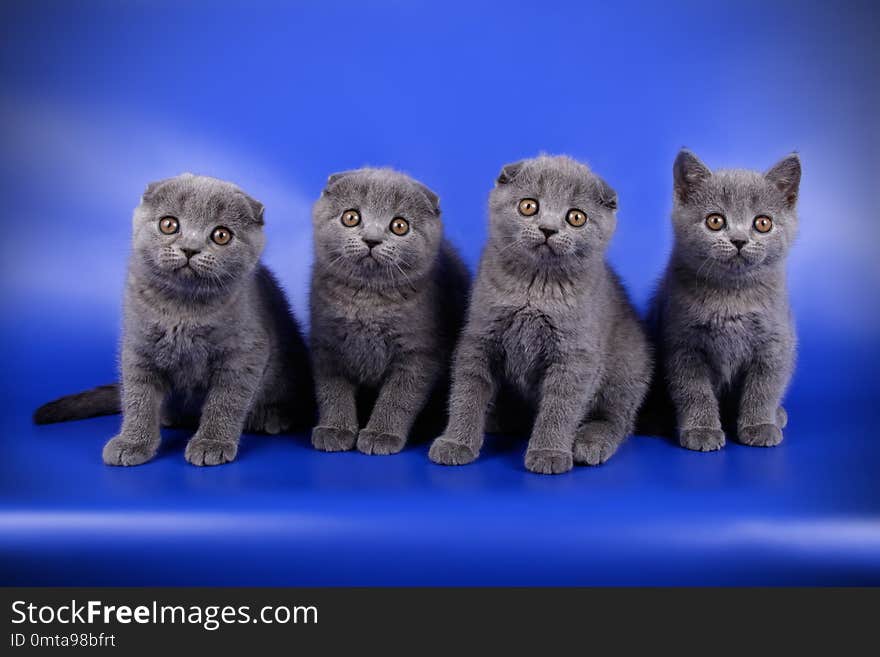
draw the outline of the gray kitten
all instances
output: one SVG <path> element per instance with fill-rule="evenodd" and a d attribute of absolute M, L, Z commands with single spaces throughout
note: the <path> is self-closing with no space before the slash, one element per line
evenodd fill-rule
<path fill-rule="evenodd" d="M 780 403 L 793 371 L 796 341 L 786 288 L 785 257 L 796 235 L 798 222 L 795 208 L 801 174 L 800 160 L 795 153 L 785 158 L 764 174 L 746 170 L 710 170 L 692 153 L 683 149 L 675 159 L 673 222 L 675 242 L 671 258 L 652 304 L 650 318 L 657 335 L 660 372 L 676 412 L 679 443 L 692 450 L 713 451 L 725 445 L 725 425 L 735 430 L 738 440 L 746 445 L 769 446 L 780 444 L 787 417 Z"/>
<path fill-rule="evenodd" d="M 160 442 L 160 423 L 189 425 L 201 414 L 197 431 L 186 447 L 185 458 L 194 465 L 215 465 L 234 460 L 242 430 L 275 433 L 311 420 L 312 407 L 310 370 L 304 342 L 283 293 L 271 273 L 259 261 L 264 246 L 263 206 L 231 183 L 207 177 L 185 174 L 149 184 L 133 217 L 132 253 L 129 261 L 124 308 L 124 330 L 121 349 L 121 390 L 112 385 L 57 400 L 38 409 L 34 416 L 38 424 L 119 412 L 120 402 L 123 415 L 121 432 L 107 443 L 103 451 L 104 462 L 111 465 L 138 465 L 154 457 Z"/>
<path fill-rule="evenodd" d="M 506 382 L 537 410 L 525 459 L 527 469 L 547 474 L 569 471 L 574 462 L 596 465 L 608 460 L 633 428 L 635 415 L 648 387 L 651 373 L 651 358 L 648 340 L 619 280 L 604 258 L 616 225 L 617 194 L 586 166 L 567 157 L 540 157 L 504 166 L 489 199 L 489 236 L 474 287 L 467 322 L 454 360 L 449 425 L 430 448 L 430 458 L 440 464 L 465 464 L 477 458 L 482 444 L 487 411 L 502 382 Z"/>
<path fill-rule="evenodd" d="M 419 412 L 426 406 L 432 391 L 444 391 L 449 362 L 463 319 L 469 280 L 468 272 L 450 244 L 443 239 L 438 197 L 424 185 L 394 170 L 366 168 L 332 175 L 313 209 L 315 257 L 311 285 L 311 345 L 320 420 L 312 433 L 312 445 L 327 452 L 357 448 L 366 454 L 391 454 L 401 451 Z M 359 427 L 358 402 L 365 394 L 375 394 L 374 406 L 364 427 Z"/>

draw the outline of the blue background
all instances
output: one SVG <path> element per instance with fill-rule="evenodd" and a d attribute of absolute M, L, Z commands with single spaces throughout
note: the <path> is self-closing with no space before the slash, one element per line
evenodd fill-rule
<path fill-rule="evenodd" d="M 0 10 L 0 293 L 4 307 L 1 330 L 0 583 L 185 584 L 880 583 L 880 448 L 876 441 L 880 271 L 876 188 L 880 175 L 879 11 L 872 2 L 640 2 L 442 3 L 380 1 L 307 3 L 5 2 Z M 117 430 L 117 417 L 35 428 L 29 412 L 46 399 L 114 379 L 120 302 L 132 210 L 148 181 L 190 170 L 233 180 L 267 204 L 267 263 L 278 273 L 304 323 L 311 259 L 309 208 L 330 172 L 366 165 L 394 165 L 439 192 L 448 234 L 473 268 L 485 239 L 485 198 L 501 164 L 541 152 L 566 153 L 590 163 L 620 194 L 619 228 L 609 254 L 642 309 L 670 251 L 671 160 L 684 144 L 711 165 L 765 169 L 793 149 L 802 156 L 801 236 L 790 258 L 791 293 L 801 340 L 798 370 L 787 403 L 792 419 L 784 446 L 767 451 L 730 445 L 720 453 L 694 455 L 658 438 L 632 438 L 607 466 L 550 478 L 524 472 L 521 441 L 493 438 L 478 464 L 453 470 L 428 463 L 424 441 L 394 458 L 316 454 L 305 437 L 245 437 L 238 463 L 198 470 L 182 460 L 184 434 L 172 432 L 157 461 L 136 469 L 110 469 L 100 463 L 100 446 Z"/>

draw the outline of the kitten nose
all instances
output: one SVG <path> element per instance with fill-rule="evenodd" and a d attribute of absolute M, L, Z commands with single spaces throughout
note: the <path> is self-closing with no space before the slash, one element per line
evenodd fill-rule
<path fill-rule="evenodd" d="M 739 239 L 730 239 L 731 243 L 736 247 L 738 251 L 742 249 L 745 245 L 747 242 L 747 240 Z"/>
<path fill-rule="evenodd" d="M 182 248 L 181 250 L 187 258 L 188 260 L 201 251 L 198 250 Z"/>
<path fill-rule="evenodd" d="M 363 238 L 363 242 L 367 245 L 369 249 L 371 249 L 376 246 L 382 243 L 382 240 L 375 240 L 371 239 Z"/>
<path fill-rule="evenodd" d="M 539 227 L 539 230 L 544 234 L 545 238 L 545 239 L 549 239 L 550 237 L 558 232 L 558 230 L 550 228 L 543 227 Z"/>

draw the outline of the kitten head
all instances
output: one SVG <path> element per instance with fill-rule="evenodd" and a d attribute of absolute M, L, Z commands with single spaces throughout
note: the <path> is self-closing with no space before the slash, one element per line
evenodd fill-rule
<path fill-rule="evenodd" d="M 504 166 L 490 195 L 490 242 L 504 261 L 527 270 L 552 269 L 575 271 L 598 259 L 602 259 L 616 226 L 617 195 L 611 187 L 585 165 L 565 156 L 542 156 Z"/>
<path fill-rule="evenodd" d="M 708 279 L 724 281 L 754 274 L 783 261 L 795 237 L 797 229 L 796 204 L 801 174 L 801 166 L 797 153 L 787 156 L 765 173 L 740 169 L 711 171 L 691 151 L 683 150 L 677 156 L 674 166 L 674 200 L 673 217 L 677 260 Z"/>
<path fill-rule="evenodd" d="M 410 284 L 426 275 L 433 267 L 442 239 L 439 199 L 429 188 L 404 174 L 385 168 L 363 168 L 331 175 L 313 210 L 314 247 L 316 264 L 335 276 L 376 288 L 394 287 Z"/>
<path fill-rule="evenodd" d="M 149 184 L 133 217 L 133 256 L 139 269 L 156 288 L 185 297 L 220 294 L 254 269 L 258 262 L 264 246 L 263 221 L 263 206 L 232 183 L 204 176 L 182 175 Z"/>

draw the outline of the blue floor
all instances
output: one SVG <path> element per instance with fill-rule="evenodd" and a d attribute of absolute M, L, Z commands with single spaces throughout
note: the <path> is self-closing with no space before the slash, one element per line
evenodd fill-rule
<path fill-rule="evenodd" d="M 112 335 L 99 335 L 71 317 L 61 340 L 56 325 L 36 322 L 3 331 L 10 382 L 27 367 L 39 369 L 27 387 L 9 386 L 5 394 L 0 475 L 0 584 L 166 585 L 775 584 L 880 584 L 880 499 L 877 478 L 880 449 L 871 425 L 878 411 L 866 403 L 847 418 L 823 404 L 789 403 L 791 421 L 782 447 L 760 450 L 731 443 L 719 453 L 694 454 L 660 438 L 633 437 L 607 465 L 553 477 L 530 474 L 521 465 L 525 441 L 492 436 L 478 463 L 454 469 L 429 463 L 424 441 L 393 457 L 319 453 L 311 449 L 306 436 L 244 436 L 238 461 L 218 468 L 196 468 L 183 461 L 186 432 L 170 431 L 156 461 L 136 468 L 111 468 L 101 464 L 101 447 L 119 426 L 116 416 L 37 428 L 29 423 L 29 410 L 50 396 L 102 381 L 113 373 Z"/>

